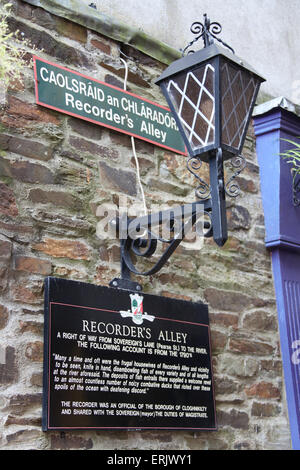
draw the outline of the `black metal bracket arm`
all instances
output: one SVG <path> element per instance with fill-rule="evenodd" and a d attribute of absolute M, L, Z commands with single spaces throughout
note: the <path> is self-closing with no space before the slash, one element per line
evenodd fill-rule
<path fill-rule="evenodd" d="M 117 232 L 120 239 L 121 261 L 121 278 L 116 278 L 111 281 L 110 286 L 139 291 L 143 288 L 136 282 L 130 280 L 131 273 L 136 275 L 149 276 L 158 272 L 166 263 L 187 234 L 201 218 L 203 223 L 203 227 L 206 231 L 203 236 L 207 238 L 213 236 L 213 231 L 211 221 L 211 199 L 206 199 L 156 213 L 132 219 L 126 216 L 115 219 L 111 222 Z M 153 267 L 146 271 L 139 271 L 132 260 L 132 255 L 144 258 L 150 258 L 157 250 L 158 241 L 168 246 Z M 168 229 L 172 234 L 172 238 L 163 238 L 154 232 L 155 229 L 160 228 L 165 224 L 168 225 Z M 203 221 L 203 214 L 208 215 L 208 220 Z"/>

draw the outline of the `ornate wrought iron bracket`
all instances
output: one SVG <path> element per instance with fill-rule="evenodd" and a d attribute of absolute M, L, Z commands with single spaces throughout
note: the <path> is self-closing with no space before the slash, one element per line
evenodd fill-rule
<path fill-rule="evenodd" d="M 183 240 L 187 232 L 191 230 L 199 220 L 203 213 L 208 215 L 209 219 L 203 223 L 205 232 L 203 236 L 207 238 L 212 236 L 212 225 L 210 221 L 211 213 L 211 200 L 207 199 L 180 206 L 170 210 L 160 211 L 157 213 L 132 219 L 125 216 L 112 221 L 116 228 L 121 242 L 121 279 L 116 278 L 111 281 L 110 285 L 113 287 L 118 287 L 123 289 L 140 291 L 142 288 L 140 284 L 131 280 L 131 273 L 136 275 L 149 276 L 158 272 L 166 263 L 179 245 Z M 158 242 L 168 245 L 154 266 L 146 271 L 141 271 L 136 268 L 132 259 L 132 254 L 139 258 L 150 258 L 156 251 L 158 246 Z M 174 233 L 170 239 L 163 238 L 153 232 L 153 229 L 162 227 L 165 223 L 169 224 L 170 231 Z"/>
<path fill-rule="evenodd" d="M 121 278 L 114 278 L 109 285 L 123 289 L 140 291 L 143 287 L 138 283 L 131 280 L 131 274 L 143 276 L 149 276 L 157 273 L 166 263 L 183 240 L 185 236 L 195 225 L 203 214 L 207 216 L 207 220 L 203 222 L 203 237 L 208 238 L 213 237 L 218 246 L 223 246 L 227 238 L 226 199 L 226 194 L 231 197 L 236 197 L 239 193 L 239 187 L 235 179 L 246 166 L 246 161 L 241 155 L 233 157 L 229 162 L 234 173 L 225 184 L 224 179 L 223 157 L 221 147 L 216 151 L 211 151 L 209 162 L 211 186 L 202 179 L 198 173 L 202 166 L 202 162 L 196 157 L 191 157 L 187 162 L 187 168 L 200 183 L 194 192 L 198 200 L 195 202 L 149 215 L 136 218 L 131 218 L 124 216 L 111 221 L 120 239 L 121 259 Z M 138 259 L 149 259 L 156 253 L 159 242 L 168 246 L 153 267 L 145 271 L 138 270 L 132 258 L 132 254 Z M 173 237 L 163 238 L 156 234 L 153 230 L 162 228 L 166 223 Z"/>

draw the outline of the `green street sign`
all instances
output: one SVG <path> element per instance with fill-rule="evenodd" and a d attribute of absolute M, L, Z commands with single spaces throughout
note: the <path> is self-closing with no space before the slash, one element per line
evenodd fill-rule
<path fill-rule="evenodd" d="M 58 65 L 34 56 L 34 64 L 36 99 L 37 104 L 124 133 L 146 141 L 180 154 L 186 155 L 186 149 L 173 116 L 168 108 L 157 104 L 129 92 Z"/>

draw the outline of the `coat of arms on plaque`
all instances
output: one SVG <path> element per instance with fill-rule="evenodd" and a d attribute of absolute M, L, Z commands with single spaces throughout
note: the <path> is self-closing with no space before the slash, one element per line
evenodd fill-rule
<path fill-rule="evenodd" d="M 124 311 L 120 311 L 120 313 L 123 318 L 130 317 L 131 317 L 134 323 L 140 325 L 142 324 L 144 320 L 153 321 L 155 317 L 152 315 L 148 315 L 143 309 L 143 296 L 140 295 L 136 293 L 134 294 L 130 294 L 131 304 L 131 312 L 130 310 Z"/>

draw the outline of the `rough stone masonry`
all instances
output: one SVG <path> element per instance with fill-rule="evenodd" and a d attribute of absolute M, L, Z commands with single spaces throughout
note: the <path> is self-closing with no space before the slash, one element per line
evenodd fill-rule
<path fill-rule="evenodd" d="M 208 239 L 200 251 L 185 245 L 179 247 L 166 266 L 154 277 L 137 279 L 148 293 L 208 303 L 210 316 L 218 431 L 194 433 L 181 431 L 111 432 L 99 431 L 41 432 L 43 344 L 43 280 L 47 275 L 105 285 L 119 275 L 119 242 L 108 236 L 100 238 L 95 234 L 99 219 L 98 206 L 118 206 L 120 198 L 126 195 L 131 205 L 142 205 L 138 188 L 135 165 L 129 136 L 35 105 L 33 70 L 29 66 L 24 75 L 24 85 L 15 83 L 9 88 L 5 104 L 0 113 L 0 400 L 0 448 L 7 449 L 168 449 L 176 450 L 203 449 L 289 449 L 291 445 L 285 398 L 275 300 L 269 252 L 264 247 L 264 226 L 254 136 L 250 129 L 244 149 L 248 167 L 238 179 L 242 192 L 239 198 L 228 202 L 229 239 L 222 250 Z M 12 31 L 18 29 L 38 49 L 35 53 L 45 59 L 119 87 L 123 89 L 124 67 L 120 59 L 120 47 L 129 57 L 128 90 L 162 105 L 166 105 L 154 81 L 166 65 L 125 44 L 114 40 L 76 22 L 76 15 L 72 21 L 20 0 L 12 0 L 13 8 L 9 23 Z M 196 182 L 186 169 L 186 158 L 136 139 L 136 146 L 148 208 L 159 204 L 168 207 L 194 201 Z"/>

